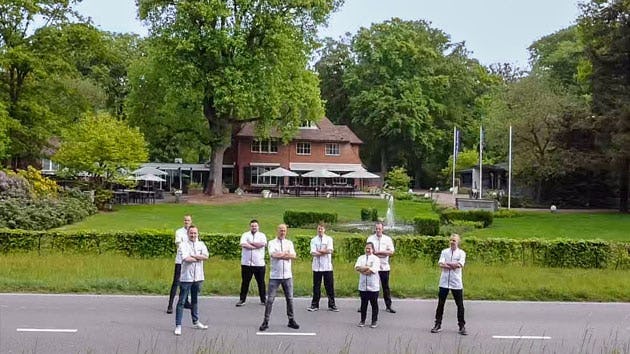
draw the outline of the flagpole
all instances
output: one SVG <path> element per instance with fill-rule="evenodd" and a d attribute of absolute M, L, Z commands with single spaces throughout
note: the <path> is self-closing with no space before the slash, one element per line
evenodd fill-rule
<path fill-rule="evenodd" d="M 457 151 L 457 129 L 455 125 L 454 127 L 453 140 L 453 161 L 452 182 L 452 194 L 455 195 L 456 193 L 456 189 L 455 177 L 456 171 Z"/>
<path fill-rule="evenodd" d="M 479 145 L 480 143 L 479 154 L 479 199 L 482 199 L 482 192 L 483 176 L 482 172 L 483 144 L 483 132 L 481 124 L 480 127 L 480 140 Z"/>
<path fill-rule="evenodd" d="M 511 196 L 512 174 L 512 127 L 510 124 L 509 131 L 509 149 L 508 170 L 508 209 L 512 208 L 511 207 Z"/>

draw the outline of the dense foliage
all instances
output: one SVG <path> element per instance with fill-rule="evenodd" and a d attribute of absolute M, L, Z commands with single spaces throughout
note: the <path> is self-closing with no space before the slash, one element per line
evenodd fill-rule
<path fill-rule="evenodd" d="M 461 246 L 467 253 L 467 263 L 533 265 L 546 267 L 630 269 L 630 244 L 626 242 L 567 240 L 539 240 L 479 239 L 470 237 L 464 239 Z M 132 257 L 152 258 L 157 257 L 172 257 L 175 253 L 171 231 L 148 230 L 129 232 L 93 232 L 89 231 L 65 232 L 55 232 L 0 230 L 0 253 L 37 251 L 41 252 L 54 250 L 72 253 L 100 254 L 111 252 L 123 254 Z M 394 260 L 409 261 L 422 260 L 433 263 L 438 258 L 441 251 L 448 246 L 448 239 L 444 237 L 414 236 L 393 236 L 397 252 Z M 201 234 L 201 238 L 206 244 L 212 257 L 221 257 L 227 259 L 236 259 L 240 258 L 239 234 Z M 336 239 L 334 257 L 344 261 L 354 261 L 357 256 L 364 253 L 365 235 L 358 235 Z M 290 237 L 294 244 L 299 258 L 307 259 L 311 257 L 309 245 L 312 235 L 295 235 Z"/>
<path fill-rule="evenodd" d="M 62 190 L 52 181 L 40 175 L 38 171 L 32 169 L 25 172 L 21 171 L 17 173 L 0 171 L 0 228 L 32 230 L 41 230 L 53 228 L 77 222 L 96 212 L 94 204 L 81 192 L 69 190 Z"/>
<path fill-rule="evenodd" d="M 318 212 L 304 211 L 294 211 L 288 210 L 284 212 L 283 219 L 284 223 L 291 227 L 299 227 L 307 225 L 315 225 L 321 222 L 329 224 L 333 224 L 337 222 L 338 217 L 337 213 Z"/>

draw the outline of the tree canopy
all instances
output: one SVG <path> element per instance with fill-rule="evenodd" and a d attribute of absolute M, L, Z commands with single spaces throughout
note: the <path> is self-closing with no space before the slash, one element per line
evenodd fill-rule
<path fill-rule="evenodd" d="M 316 44 L 315 37 L 317 26 L 325 22 L 329 14 L 342 4 L 342 0 L 260 1 L 138 0 L 139 16 L 150 25 L 149 47 L 145 69 L 159 77 L 164 103 L 188 109 L 193 113 L 192 118 L 205 120 L 208 128 L 208 144 L 211 148 L 209 181 L 206 193 L 222 194 L 222 165 L 224 152 L 230 145 L 233 132 L 245 122 L 255 121 L 260 135 L 269 134 L 271 127 L 279 127 L 287 138 L 293 134 L 304 120 L 318 121 L 323 114 L 316 74 L 307 69 L 308 60 Z M 138 70 L 139 77 L 131 80 L 137 83 L 131 89 L 142 91 L 156 85 L 147 81 L 153 77 L 143 77 L 142 70 Z M 151 104 L 162 105 L 160 98 Z M 129 104 L 139 105 L 137 101 Z"/>
<path fill-rule="evenodd" d="M 91 114 L 84 117 L 74 124 L 64 130 L 59 148 L 52 158 L 64 167 L 69 174 L 76 175 L 87 172 L 92 176 L 100 188 L 106 188 L 114 181 L 123 175 L 123 170 L 131 171 L 148 158 L 146 143 L 142 135 L 137 128 L 131 128 L 121 121 L 105 113 Z"/>

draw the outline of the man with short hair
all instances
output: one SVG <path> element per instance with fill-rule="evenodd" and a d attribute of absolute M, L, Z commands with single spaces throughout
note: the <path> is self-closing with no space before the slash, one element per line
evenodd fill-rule
<path fill-rule="evenodd" d="M 173 275 L 173 279 L 169 296 L 169 300 L 166 312 L 171 315 L 173 311 L 173 304 L 176 293 L 179 286 L 179 282 L 181 271 L 181 260 L 177 251 L 180 244 L 188 239 L 187 232 L 188 228 L 192 225 L 192 219 L 191 215 L 185 215 L 183 221 L 184 224 L 183 227 L 176 230 L 174 242 L 176 247 L 175 267 Z M 185 308 L 190 308 L 190 302 L 186 298 Z"/>
<path fill-rule="evenodd" d="M 287 314 L 289 321 L 287 326 L 296 330 L 300 327 L 294 319 L 293 302 L 293 283 L 291 266 L 292 260 L 296 258 L 296 254 L 293 243 L 286 238 L 287 234 L 287 224 L 279 224 L 277 232 L 277 237 L 268 243 L 268 250 L 271 260 L 270 276 L 267 294 L 266 304 L 263 322 L 259 328 L 260 331 L 265 331 L 269 326 L 269 321 L 278 287 L 282 286 L 283 291 L 285 295 Z"/>
<path fill-rule="evenodd" d="M 374 246 L 374 250 L 373 254 L 379 258 L 380 262 L 379 276 L 384 299 L 386 307 L 386 312 L 393 313 L 397 313 L 392 307 L 391 292 L 389 284 L 390 272 L 390 266 L 389 259 L 395 252 L 394 244 L 392 238 L 384 234 L 383 235 L 384 226 L 382 222 L 377 222 L 375 225 L 375 234 L 368 237 L 367 242 L 371 242 Z"/>
<path fill-rule="evenodd" d="M 253 275 L 257 283 L 261 305 L 265 305 L 266 296 L 265 291 L 265 273 L 266 269 L 265 264 L 264 254 L 267 243 L 267 239 L 265 234 L 259 231 L 259 225 L 258 220 L 254 219 L 250 221 L 250 231 L 243 233 L 240 240 L 240 245 L 242 249 L 241 256 L 241 283 L 240 298 L 236 305 L 238 307 L 245 306 L 247 295 L 252 277 Z"/>
<path fill-rule="evenodd" d="M 313 278 L 313 294 L 311 304 L 307 309 L 309 312 L 319 311 L 319 303 L 321 296 L 321 289 L 322 277 L 328 300 L 328 311 L 339 312 L 335 304 L 334 289 L 334 282 L 332 261 L 333 245 L 333 241 L 331 237 L 325 234 L 325 227 L 323 223 L 320 223 L 317 228 L 317 235 L 310 241 L 310 251 L 313 258 L 312 264 Z"/>
<path fill-rule="evenodd" d="M 364 327 L 367 314 L 367 307 L 369 301 L 372 309 L 371 323 L 370 327 L 375 329 L 378 325 L 378 296 L 380 288 L 379 283 L 380 280 L 378 274 L 380 266 L 380 259 L 373 254 L 374 245 L 370 242 L 368 242 L 365 247 L 365 254 L 357 258 L 354 269 L 360 273 L 358 288 L 360 295 L 361 302 L 360 309 L 361 315 L 358 327 Z"/>
<path fill-rule="evenodd" d="M 191 315 L 194 329 L 207 329 L 208 326 L 199 321 L 198 302 L 198 296 L 201 291 L 202 284 L 205 278 L 204 275 L 203 261 L 208 259 L 209 253 L 207 248 L 204 242 L 198 240 L 199 232 L 196 226 L 190 225 L 188 229 L 188 240 L 181 243 L 178 250 L 178 254 L 182 262 L 180 281 L 180 294 L 177 305 L 176 312 L 176 326 L 174 331 L 175 335 L 181 335 L 182 331 L 181 327 L 185 300 L 190 292 L 191 300 Z"/>
<path fill-rule="evenodd" d="M 450 247 L 442 251 L 439 259 L 438 264 L 441 269 L 441 275 L 439 284 L 438 303 L 435 316 L 435 326 L 431 329 L 431 333 L 437 333 L 441 331 L 441 326 L 446 299 L 450 290 L 455 301 L 457 308 L 457 317 L 459 329 L 458 333 L 462 335 L 467 335 L 464 317 L 463 292 L 462 269 L 465 265 L 466 253 L 459 248 L 460 238 L 459 234 L 452 234 L 449 240 Z"/>

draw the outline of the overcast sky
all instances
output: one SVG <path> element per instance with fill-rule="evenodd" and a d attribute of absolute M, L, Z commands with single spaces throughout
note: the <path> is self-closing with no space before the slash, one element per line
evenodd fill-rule
<path fill-rule="evenodd" d="M 485 65 L 500 62 L 509 62 L 522 67 L 527 65 L 529 57 L 527 48 L 533 41 L 573 24 L 579 14 L 578 0 L 346 0 L 345 4 L 339 12 L 332 15 L 329 26 L 321 30 L 321 35 L 337 38 L 348 32 L 354 34 L 360 28 L 395 17 L 406 20 L 423 19 L 431 22 L 434 28 L 438 28 L 450 35 L 453 42 L 465 41 L 471 55 Z M 81 13 L 92 18 L 93 22 L 101 29 L 116 32 L 131 32 L 146 35 L 147 31 L 138 20 L 134 0 L 83 0 L 78 8 Z"/>

